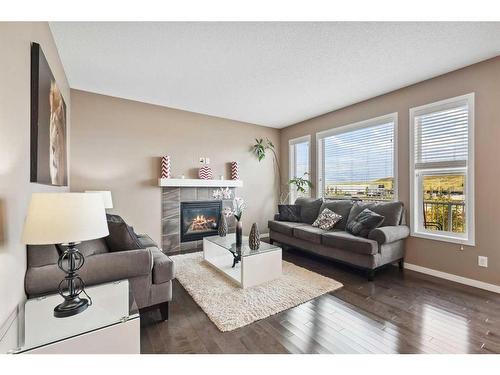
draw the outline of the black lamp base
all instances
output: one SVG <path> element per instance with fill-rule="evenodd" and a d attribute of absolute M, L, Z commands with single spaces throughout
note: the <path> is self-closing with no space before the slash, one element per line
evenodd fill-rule
<path fill-rule="evenodd" d="M 67 299 L 63 302 L 54 308 L 54 317 L 61 318 L 76 315 L 86 310 L 89 305 L 88 299 L 76 297 L 72 299 Z"/>
<path fill-rule="evenodd" d="M 67 248 L 60 256 L 58 262 L 59 268 L 66 273 L 66 277 L 59 283 L 59 294 L 64 298 L 64 302 L 58 305 L 54 309 L 54 317 L 59 318 L 69 317 L 80 313 L 86 310 L 92 303 L 91 298 L 84 292 L 85 284 L 77 272 L 84 264 L 85 260 L 84 256 L 77 250 L 75 241 L 70 243 L 66 244 Z M 78 297 L 83 292 L 88 299 Z"/>

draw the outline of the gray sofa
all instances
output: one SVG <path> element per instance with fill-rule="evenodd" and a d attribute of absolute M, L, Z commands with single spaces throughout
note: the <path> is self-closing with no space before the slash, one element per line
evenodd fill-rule
<path fill-rule="evenodd" d="M 163 320 L 168 320 L 168 302 L 172 300 L 172 281 L 174 277 L 174 268 L 173 263 L 168 256 L 161 252 L 154 241 L 145 235 L 136 235 L 140 243 L 137 249 L 121 251 L 112 251 L 108 245 L 109 241 L 103 238 L 80 243 L 77 247 L 85 257 L 85 262 L 79 273 L 87 286 L 110 282 L 124 279 L 128 279 L 137 305 L 141 312 L 155 308 L 159 309 Z M 66 276 L 57 266 L 60 249 L 55 245 L 28 245 L 27 250 L 27 269 L 25 277 L 25 290 L 28 298 L 33 298 L 43 295 L 57 292 L 59 282 Z"/>
<path fill-rule="evenodd" d="M 271 243 L 276 242 L 300 249 L 365 270 L 369 280 L 373 280 L 375 271 L 382 266 L 392 263 L 399 262 L 399 268 L 403 268 L 405 253 L 404 241 L 410 234 L 409 228 L 405 224 L 405 211 L 402 202 L 366 202 L 346 200 L 327 200 L 307 198 L 298 198 L 294 204 L 301 205 L 301 215 L 300 222 L 292 222 L 280 221 L 278 215 L 268 223 Z M 381 226 L 371 231 L 367 238 L 355 236 L 345 231 L 347 223 L 352 221 L 365 207 L 383 216 L 384 220 Z M 324 208 L 328 208 L 343 217 L 331 231 L 326 231 L 311 225 Z"/>

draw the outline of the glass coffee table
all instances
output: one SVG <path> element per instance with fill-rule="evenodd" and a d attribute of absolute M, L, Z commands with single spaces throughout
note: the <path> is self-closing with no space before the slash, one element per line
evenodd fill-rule
<path fill-rule="evenodd" d="M 70 317 L 60 318 L 53 317 L 53 308 L 63 300 L 59 294 L 30 299 L 21 307 L 17 316 L 17 324 L 13 325 L 13 342 L 9 353 L 76 354 L 138 354 L 140 350 L 140 324 L 139 313 L 130 288 L 128 280 L 118 281 L 89 287 L 85 290 L 92 299 L 92 305 L 81 313 Z"/>
<path fill-rule="evenodd" d="M 250 249 L 247 236 L 243 236 L 242 245 L 237 248 L 235 234 L 229 234 L 224 237 L 216 236 L 204 237 L 203 242 L 203 255 L 206 262 L 243 288 L 251 287 L 280 277 L 282 273 L 282 248 L 261 241 L 259 249 L 255 250 Z"/>

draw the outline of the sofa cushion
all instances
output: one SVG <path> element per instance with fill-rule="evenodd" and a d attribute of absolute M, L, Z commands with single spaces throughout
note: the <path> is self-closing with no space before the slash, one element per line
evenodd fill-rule
<path fill-rule="evenodd" d="M 349 214 L 347 222 L 350 222 L 366 208 L 382 216 L 384 216 L 384 220 L 381 226 L 395 226 L 400 224 L 404 208 L 402 202 L 356 202 L 353 206 Z"/>
<path fill-rule="evenodd" d="M 54 245 L 27 245 L 27 264 L 28 268 L 33 267 L 38 267 L 57 263 L 59 258 L 59 253 L 58 248 Z"/>
<path fill-rule="evenodd" d="M 358 237 L 344 231 L 334 231 L 325 233 L 321 235 L 322 244 L 328 246 L 338 249 L 342 250 L 355 252 L 361 254 L 369 255 L 373 255 L 378 253 L 378 244 L 376 241 L 362 237 Z"/>
<path fill-rule="evenodd" d="M 317 219 L 313 222 L 313 227 L 318 227 L 324 230 L 332 230 L 335 225 L 342 219 L 342 216 L 338 214 L 327 208 L 326 208 L 322 210 L 321 211 Z"/>
<path fill-rule="evenodd" d="M 329 232 L 320 228 L 314 227 L 310 225 L 302 225 L 304 226 L 297 227 L 293 229 L 293 233 L 294 237 L 311 242 L 317 243 L 320 244 L 321 242 L 321 235 Z"/>
<path fill-rule="evenodd" d="M 336 213 L 342 216 L 342 219 L 335 225 L 335 229 L 345 230 L 350 212 L 352 207 L 354 203 L 352 200 L 325 200 L 321 206 L 319 212 L 322 212 L 326 208 L 327 208 Z"/>
<path fill-rule="evenodd" d="M 76 244 L 76 248 L 86 257 L 97 254 L 109 253 L 109 249 L 106 242 L 103 238 L 99 238 L 101 239 L 96 239 L 92 240 L 84 241 L 77 245 Z M 67 247 L 62 245 L 57 245 L 60 247 L 61 251 L 65 251 Z"/>
<path fill-rule="evenodd" d="M 290 205 L 280 204 L 282 205 L 278 205 L 279 219 L 277 219 L 281 221 L 296 222 L 301 222 L 301 206 L 299 205 Z"/>
<path fill-rule="evenodd" d="M 293 229 L 297 227 L 305 225 L 304 223 L 290 222 L 284 222 L 275 220 L 271 220 L 269 221 L 268 222 L 268 227 L 272 230 L 289 236 L 293 236 Z"/>
<path fill-rule="evenodd" d="M 107 214 L 107 220 L 108 224 L 109 234 L 105 239 L 107 245 L 110 251 L 123 251 L 128 250 L 141 249 L 142 245 L 131 227 L 127 225 L 121 217 L 117 215 L 111 215 Z"/>
<path fill-rule="evenodd" d="M 141 245 L 141 248 L 159 248 L 158 245 L 149 235 L 145 234 L 136 234 L 139 241 Z"/>
<path fill-rule="evenodd" d="M 296 199 L 295 204 L 301 206 L 301 221 L 308 224 L 312 224 L 315 221 L 319 214 L 319 210 L 323 202 L 322 198 L 316 199 L 304 197 L 300 197 Z"/>
<path fill-rule="evenodd" d="M 384 217 L 366 208 L 353 220 L 348 223 L 346 230 L 351 234 L 364 237 L 368 237 L 370 231 L 380 226 L 384 220 Z"/>

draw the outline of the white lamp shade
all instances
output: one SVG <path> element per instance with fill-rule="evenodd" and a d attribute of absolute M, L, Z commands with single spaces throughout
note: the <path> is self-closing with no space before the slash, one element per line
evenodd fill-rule
<path fill-rule="evenodd" d="M 102 191 L 92 190 L 88 190 L 84 192 L 87 193 L 96 193 L 101 195 L 103 200 L 105 209 L 109 209 L 113 208 L 112 196 L 110 191 Z"/>
<path fill-rule="evenodd" d="M 82 241 L 105 237 L 109 234 L 105 211 L 101 196 L 96 194 L 74 193 L 33 193 L 30 202 L 24 228 L 22 240 L 24 244 L 56 244 Z"/>

